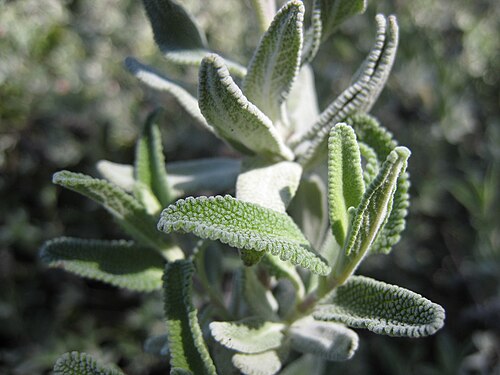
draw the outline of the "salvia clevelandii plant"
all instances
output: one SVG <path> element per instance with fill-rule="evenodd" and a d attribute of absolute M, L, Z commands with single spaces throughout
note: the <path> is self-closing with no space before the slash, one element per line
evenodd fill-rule
<path fill-rule="evenodd" d="M 372 49 L 346 89 L 326 109 L 319 111 L 310 64 L 321 45 L 343 21 L 365 10 L 364 0 L 315 0 L 310 15 L 305 13 L 302 1 L 289 0 L 277 11 L 273 0 L 253 0 L 263 34 L 246 68 L 213 52 L 195 20 L 180 3 L 172 0 L 143 0 L 160 51 L 172 63 L 199 66 L 198 98 L 151 67 L 128 57 L 126 67 L 145 85 L 172 94 L 198 124 L 241 153 L 241 160 L 223 158 L 165 164 L 160 137 L 154 114 L 147 120 L 138 143 L 134 167 L 103 161 L 97 166 L 105 180 L 66 171 L 55 173 L 53 182 L 82 194 L 103 205 L 132 239 L 112 241 L 59 238 L 44 244 L 40 255 L 47 264 L 120 287 L 145 292 L 163 288 L 167 335 L 151 339 L 169 359 L 172 374 L 275 374 L 281 371 L 287 374 L 322 373 L 323 361 L 343 361 L 352 358 L 358 347 L 358 336 L 353 328 L 391 336 L 420 337 L 433 334 L 444 325 L 444 308 L 409 290 L 354 274 L 361 261 L 371 254 L 390 252 L 402 233 L 409 204 L 407 163 L 410 155 L 377 120 L 368 114 L 388 78 L 397 50 L 398 28 L 395 16 L 376 16 L 377 31 Z M 121 374 L 120 370 L 102 365 L 86 354 L 74 352 L 63 355 L 54 366 L 56 374 Z M 242 258 L 237 267 L 224 261 L 228 245 Z M 206 290 L 193 304 L 193 278 Z M 191 197 L 200 189 L 235 194 Z M 181 240 L 187 232 L 199 238 L 199 242 Z M 222 285 L 222 276 L 232 275 L 230 286 Z M 197 316 L 201 305 L 204 316 Z"/>

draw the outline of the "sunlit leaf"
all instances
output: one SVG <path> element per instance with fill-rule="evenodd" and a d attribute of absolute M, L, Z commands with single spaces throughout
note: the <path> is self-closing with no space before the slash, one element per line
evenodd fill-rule
<path fill-rule="evenodd" d="M 282 368 L 282 359 L 279 352 L 275 350 L 270 350 L 261 353 L 253 354 L 235 354 L 232 359 L 233 365 L 239 369 L 244 375 L 274 375 Z"/>

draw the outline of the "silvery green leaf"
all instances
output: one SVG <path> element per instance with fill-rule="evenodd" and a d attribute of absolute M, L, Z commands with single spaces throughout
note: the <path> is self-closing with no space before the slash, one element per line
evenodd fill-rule
<path fill-rule="evenodd" d="M 245 267 L 242 275 L 243 289 L 243 293 L 245 300 L 253 314 L 267 321 L 278 321 L 279 319 L 277 313 L 279 306 L 272 292 L 259 281 L 254 268 Z"/>
<path fill-rule="evenodd" d="M 394 61 L 398 42 L 398 26 L 394 16 L 389 16 L 389 27 L 387 27 L 387 20 L 383 15 L 377 15 L 377 35 L 375 44 L 362 66 L 355 82 L 351 85 L 324 110 L 315 124 L 304 134 L 293 141 L 293 147 L 298 156 L 298 160 L 303 166 L 314 161 L 325 145 L 330 128 L 335 124 L 344 121 L 349 116 L 357 112 L 368 112 L 378 97 L 386 82 Z"/>
<path fill-rule="evenodd" d="M 274 127 L 270 119 L 245 97 L 231 77 L 223 60 L 218 55 L 209 55 L 203 59 L 199 75 L 199 106 L 202 113 L 207 120 L 209 124 L 213 126 L 217 134 L 228 142 L 236 149 L 246 154 L 258 154 L 271 158 L 278 157 L 288 160 L 292 160 L 294 156 L 290 149 L 286 146 Z"/>
<path fill-rule="evenodd" d="M 63 354 L 56 362 L 53 370 L 55 375 L 124 375 L 123 372 L 114 366 L 105 366 L 98 362 L 91 355 L 74 351 Z"/>
<path fill-rule="evenodd" d="M 345 284 L 336 288 L 331 296 L 326 300 L 327 304 L 318 306 L 314 314 L 315 319 L 342 322 L 353 328 L 365 328 L 378 334 L 393 336 L 418 337 L 432 335 L 444 326 L 445 313 L 443 308 L 418 294 L 398 286 L 388 284 L 365 277 L 359 276 L 352 276 Z"/>
<path fill-rule="evenodd" d="M 97 280 L 119 287 L 137 291 L 151 291 L 160 288 L 165 260 L 159 254 L 149 247 L 140 246 L 131 241 L 110 241 L 90 240 L 62 237 L 46 242 L 41 249 L 40 254 L 41 260 L 51 267 L 57 267 L 76 274 L 80 276 Z"/>
<path fill-rule="evenodd" d="M 282 332 L 286 325 L 280 323 L 267 322 L 259 319 L 252 318 L 236 322 L 214 322 L 210 323 L 210 331 L 215 340 L 226 347 L 241 353 L 246 353 L 250 354 L 257 353 L 280 347 L 284 336 Z"/>
<path fill-rule="evenodd" d="M 131 193 L 133 190 L 135 182 L 133 166 L 131 165 L 117 163 L 106 160 L 101 160 L 97 162 L 96 167 L 97 170 L 101 176 L 113 184 L 125 191 Z"/>
<path fill-rule="evenodd" d="M 111 213 L 119 225 L 136 240 L 144 244 L 160 250 L 168 250 L 170 247 L 175 254 L 180 251 L 177 247 L 173 248 L 169 242 L 155 230 L 155 218 L 149 214 L 143 206 L 133 197 L 118 187 L 104 180 L 96 179 L 86 175 L 67 171 L 61 171 L 54 174 L 53 179 L 53 183 L 57 184 L 86 196 L 103 206 L 107 211 Z"/>
<path fill-rule="evenodd" d="M 241 249 L 264 251 L 278 256 L 283 260 L 308 269 L 315 273 L 325 275 L 330 272 L 329 266 L 314 253 L 310 245 L 291 218 L 285 214 L 250 203 L 238 201 L 230 195 L 225 196 L 189 198 L 179 200 L 165 209 L 162 213 L 158 225 L 158 229 L 167 233 L 174 231 L 192 233 L 202 238 L 220 241 L 234 247 Z"/>
<path fill-rule="evenodd" d="M 279 351 L 273 350 L 267 351 L 255 354 L 235 354 L 232 359 L 233 365 L 239 369 L 244 375 L 274 375 L 282 368 L 283 356 Z"/>
<path fill-rule="evenodd" d="M 304 35 L 304 40 L 302 54 L 301 59 L 301 63 L 303 66 L 312 62 L 318 51 L 321 43 L 322 31 L 321 10 L 319 6 L 315 3 L 313 6 L 311 17 L 311 25 L 306 31 Z"/>
<path fill-rule="evenodd" d="M 304 234 L 306 238 L 310 241 L 314 248 L 319 249 L 323 241 L 324 235 L 328 226 L 328 213 L 327 190 L 325 184 L 318 175 L 311 175 L 302 179 L 298 189 L 289 207 L 289 213 Z"/>
<path fill-rule="evenodd" d="M 157 114 L 156 112 L 149 116 L 143 129 L 136 146 L 135 169 L 134 167 L 135 179 L 146 186 L 154 195 L 163 206 L 168 205 L 171 201 L 170 187 L 167 179 L 167 175 L 165 167 L 165 159 L 163 153 L 161 134 L 159 129 L 155 122 Z"/>
<path fill-rule="evenodd" d="M 364 143 L 358 141 L 359 150 L 360 148 L 360 153 L 365 163 L 363 173 L 363 178 L 365 186 L 367 186 L 372 182 L 379 172 L 379 167 L 380 167 L 377 155 L 371 147 Z"/>
<path fill-rule="evenodd" d="M 321 17 L 322 31 L 322 41 L 326 40 L 335 30 L 343 22 L 354 15 L 363 13 L 366 10 L 367 0 L 314 0 L 314 9 L 319 9 Z"/>
<path fill-rule="evenodd" d="M 355 332 L 341 324 L 337 323 L 317 321 L 312 316 L 308 316 L 293 323 L 289 331 L 292 348 L 303 353 L 309 353 L 321 358 L 331 361 L 342 361 L 351 359 L 358 347 L 359 338 Z"/>
<path fill-rule="evenodd" d="M 328 188 L 329 216 L 332 231 L 338 243 L 343 247 L 350 222 L 349 223 L 348 209 L 352 207 L 357 208 L 360 202 L 365 189 L 361 164 L 361 157 L 359 148 L 354 130 L 347 124 L 341 123 L 334 126 L 331 131 L 328 146 Z"/>
<path fill-rule="evenodd" d="M 271 23 L 275 15 L 276 11 L 276 0 L 252 0 L 252 4 L 255 11 L 257 15 L 257 18 L 259 22 L 259 26 L 262 32 L 266 31 Z"/>
<path fill-rule="evenodd" d="M 241 172 L 238 176 L 236 184 L 236 198 L 242 201 L 253 203 L 280 212 L 285 213 L 287 207 L 294 195 L 299 185 L 302 172 L 302 167 L 297 163 L 286 161 L 275 163 L 260 159 L 246 159 L 243 163 Z"/>
<path fill-rule="evenodd" d="M 203 127 L 213 133 L 215 133 L 213 129 L 206 121 L 199 109 L 197 99 L 182 87 L 164 76 L 153 68 L 140 62 L 133 58 L 130 57 L 125 60 L 125 67 L 137 78 L 143 83 L 149 87 L 162 92 L 166 92 L 172 95 L 177 101 L 186 111 L 194 119 Z"/>
<path fill-rule="evenodd" d="M 191 261 L 187 260 L 179 260 L 171 263 L 167 263 L 164 276 L 164 301 L 165 313 L 167 321 L 168 337 L 168 344 L 170 351 L 170 364 L 172 369 L 179 369 L 185 372 L 189 371 L 194 374 L 216 374 L 215 368 L 202 335 L 197 316 L 197 311 L 192 302 L 192 278 L 194 271 L 194 267 Z"/>
<path fill-rule="evenodd" d="M 280 107 L 287 97 L 300 66 L 300 54 L 302 46 L 302 27 L 304 7 L 300 0 L 291 0 L 280 9 L 274 18 L 269 28 L 262 38 L 249 64 L 247 72 L 243 82 L 243 92 L 250 102 L 254 103 L 257 107 L 274 121 L 278 120 L 281 114 Z"/>
<path fill-rule="evenodd" d="M 407 161 L 410 155 L 410 151 L 404 147 L 396 147 L 388 156 L 381 168 L 379 173 L 366 190 L 358 206 L 349 210 L 351 224 L 341 253 L 334 266 L 331 276 L 337 285 L 342 284 L 352 273 L 359 264 L 376 239 L 381 230 L 386 223 L 392 208 L 393 201 L 398 179 L 406 170 Z"/>
<path fill-rule="evenodd" d="M 270 271 L 272 275 L 279 279 L 281 278 L 285 278 L 289 280 L 295 289 L 295 295 L 297 299 L 301 300 L 305 294 L 305 290 L 303 282 L 295 267 L 288 262 L 284 262 L 277 257 L 270 254 L 268 254 L 263 258 L 263 263 L 270 268 Z"/>
<path fill-rule="evenodd" d="M 315 356 L 311 354 L 305 354 L 300 357 L 286 366 L 280 373 L 280 375 L 302 375 L 306 374 L 311 375 L 324 375 L 324 361 Z"/>
<path fill-rule="evenodd" d="M 372 247 L 371 252 L 378 253 L 389 253 L 394 245 L 400 241 L 401 233 L 405 227 L 409 204 L 409 174 L 406 172 L 399 176 L 391 213 L 381 233 Z M 354 128 L 359 139 L 367 145 L 376 155 L 380 165 L 390 152 L 397 144 L 393 138 L 392 134 L 382 127 L 376 119 L 366 114 L 356 114 L 348 119 Z M 365 172 L 370 172 L 370 163 L 366 164 Z M 371 165 L 375 165 L 373 159 Z"/>
<path fill-rule="evenodd" d="M 317 118 L 319 114 L 314 78 L 314 74 L 312 68 L 308 65 L 303 65 L 296 79 L 294 82 L 286 103 L 288 114 L 292 129 L 289 129 L 294 133 L 303 133 L 309 129 Z"/>
<path fill-rule="evenodd" d="M 152 216 L 157 216 L 160 212 L 162 208 L 161 204 L 157 198 L 148 186 L 136 180 L 132 191 L 134 196 L 140 203 L 145 209 L 148 214 Z"/>

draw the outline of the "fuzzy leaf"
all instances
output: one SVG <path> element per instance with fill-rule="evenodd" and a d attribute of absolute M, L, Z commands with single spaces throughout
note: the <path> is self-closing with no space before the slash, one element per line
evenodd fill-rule
<path fill-rule="evenodd" d="M 315 9 L 319 9 L 321 17 L 322 31 L 322 41 L 326 40 L 335 30 L 339 25 L 349 18 L 357 14 L 361 14 L 366 10 L 367 0 L 315 0 L 314 7 Z"/>
<path fill-rule="evenodd" d="M 321 11 L 320 7 L 317 4 L 316 0 L 313 6 L 311 17 L 311 23 L 310 27 L 306 31 L 304 37 L 303 49 L 302 51 L 301 64 L 304 65 L 311 63 L 318 51 L 321 43 L 322 30 Z"/>
<path fill-rule="evenodd" d="M 239 369 L 244 375 L 274 375 L 282 368 L 282 358 L 280 358 L 280 353 L 274 350 L 271 350 L 255 354 L 235 354 L 232 359 L 233 365 Z"/>
<path fill-rule="evenodd" d="M 311 163 L 318 155 L 323 148 L 330 130 L 334 124 L 344 121 L 349 116 L 356 112 L 368 112 L 378 97 L 386 82 L 393 64 L 398 44 L 398 26 L 394 16 L 389 17 L 389 25 L 387 29 L 387 21 L 383 15 L 377 15 L 377 37 L 374 46 L 363 64 L 356 81 L 352 84 L 323 111 L 315 124 L 303 135 L 293 142 L 294 149 L 298 156 L 298 161 L 303 165 Z"/>
<path fill-rule="evenodd" d="M 104 366 L 97 361 L 91 356 L 87 354 L 74 351 L 70 353 L 66 353 L 59 357 L 54 366 L 53 370 L 55 375 L 124 375 L 122 371 L 113 366 Z"/>
<path fill-rule="evenodd" d="M 267 322 L 257 319 L 247 319 L 239 322 L 214 322 L 210 323 L 210 330 L 215 340 L 226 347 L 241 353 L 246 353 L 251 354 L 265 351 L 279 347 L 284 337 L 282 331 L 286 325 L 279 323 Z"/>
<path fill-rule="evenodd" d="M 168 345 L 171 353 L 170 362 L 172 369 L 179 369 L 185 371 L 190 371 L 194 374 L 216 374 L 216 371 L 203 338 L 201 330 L 198 322 L 197 311 L 192 302 L 192 278 L 194 271 L 194 267 L 191 261 L 185 260 L 179 260 L 166 265 L 164 277 L 164 305 L 167 322 L 168 336 Z"/>
<path fill-rule="evenodd" d="M 265 251 L 274 255 L 278 255 L 281 259 L 311 270 L 312 272 L 324 275 L 328 274 L 330 270 L 327 264 L 313 252 L 311 247 L 291 218 L 285 214 L 249 203 L 239 201 L 230 196 L 225 196 L 189 198 L 179 200 L 165 209 L 162 213 L 157 228 L 167 233 L 174 231 L 192 233 L 202 238 L 220 241 L 236 248 L 261 251 Z"/>
<path fill-rule="evenodd" d="M 279 157 L 290 160 L 294 157 L 290 149 L 284 144 L 269 118 L 265 115 L 243 95 L 241 91 L 232 79 L 222 58 L 214 54 L 208 56 L 203 59 L 199 75 L 199 108 L 209 124 L 213 126 L 217 134 L 227 141 L 236 149 L 244 153 L 264 155 L 268 157 Z"/>
<path fill-rule="evenodd" d="M 252 4 L 257 16 L 259 22 L 259 26 L 262 32 L 266 31 L 271 23 L 275 15 L 276 11 L 276 0 L 252 0 Z"/>
<path fill-rule="evenodd" d="M 294 195 L 299 185 L 302 172 L 302 167 L 297 163 L 286 161 L 273 163 L 259 159 L 247 159 L 243 164 L 242 171 L 238 176 L 236 184 L 236 198 L 239 200 L 259 205 L 280 212 L 285 213 L 287 207 Z"/>
<path fill-rule="evenodd" d="M 348 209 L 359 205 L 365 189 L 363 178 L 363 172 L 361 166 L 361 158 L 359 148 L 354 130 L 346 124 L 341 123 L 334 126 L 330 133 L 328 148 L 329 152 L 328 165 L 328 190 L 329 214 L 332 231 L 338 243 L 343 246 L 348 231 L 349 223 Z"/>
<path fill-rule="evenodd" d="M 144 84 L 153 89 L 171 94 L 186 111 L 194 119 L 203 127 L 212 133 L 215 133 L 213 129 L 206 121 L 199 109 L 197 99 L 186 90 L 179 85 L 165 77 L 150 66 L 143 64 L 135 59 L 130 57 L 125 60 L 125 67 L 137 78 Z"/>
<path fill-rule="evenodd" d="M 296 295 L 297 299 L 301 300 L 305 294 L 305 290 L 303 282 L 295 267 L 289 263 L 281 261 L 278 257 L 268 254 L 264 258 L 263 262 L 270 270 L 271 274 L 277 278 L 284 278 L 288 279 L 296 290 Z"/>
<path fill-rule="evenodd" d="M 132 165 L 122 164 L 113 162 L 106 160 L 101 160 L 96 163 L 96 168 L 99 174 L 108 181 L 119 188 L 129 193 L 133 191 L 136 182 L 134 178 L 134 169 Z"/>
<path fill-rule="evenodd" d="M 296 321 L 290 328 L 291 345 L 296 350 L 305 353 L 309 353 L 321 358 L 331 361 L 342 361 L 350 359 L 354 354 L 358 347 L 359 338 L 357 334 L 343 325 L 337 323 L 316 321 L 310 316 Z"/>
<path fill-rule="evenodd" d="M 148 118 L 136 147 L 135 176 L 136 180 L 145 185 L 154 195 L 163 206 L 168 205 L 171 201 L 170 187 L 168 183 L 162 144 L 161 134 L 159 129 L 155 122 L 157 113 L 153 113 Z"/>
<path fill-rule="evenodd" d="M 262 38 L 249 64 L 247 74 L 243 82 L 243 91 L 247 98 L 274 121 L 280 118 L 280 107 L 287 97 L 293 82 L 297 76 L 300 64 L 300 54 L 302 46 L 302 26 L 304 11 L 304 6 L 300 0 L 290 0 L 279 10 L 269 28 Z"/>
<path fill-rule="evenodd" d="M 396 147 L 389 155 L 382 166 L 378 175 L 368 187 L 362 198 L 361 202 L 357 208 L 352 210 L 351 215 L 353 216 L 346 240 L 341 254 L 335 265 L 332 277 L 338 284 L 342 284 L 352 273 L 370 248 L 387 221 L 392 208 L 393 200 L 398 178 L 406 169 L 407 160 L 410 155 L 410 151 L 404 147 Z"/>
<path fill-rule="evenodd" d="M 137 291 L 152 291 L 161 287 L 161 279 L 165 261 L 159 254 L 150 248 L 137 245 L 131 241 L 110 241 L 88 240 L 73 238 L 61 237 L 45 243 L 41 249 L 40 256 L 43 261 L 51 267 L 58 267 L 81 276 L 105 282 L 115 286 Z"/>
<path fill-rule="evenodd" d="M 395 285 L 391 285 L 362 276 L 352 276 L 345 284 L 337 288 L 329 298 L 326 305 L 320 305 L 314 313 L 315 319 L 342 322 L 353 328 L 365 328 L 378 334 L 393 336 L 418 337 L 432 335 L 444 326 L 445 313 L 443 308 L 418 294 Z"/>
<path fill-rule="evenodd" d="M 408 192 L 410 184 L 409 179 L 409 175 L 406 171 L 398 179 L 392 210 L 385 226 L 372 247 L 371 252 L 378 253 L 389 253 L 394 245 L 399 242 L 402 232 L 405 228 L 409 205 L 410 205 Z M 395 148 L 397 144 L 393 138 L 392 134 L 382 127 L 375 118 L 365 114 L 357 114 L 348 119 L 353 126 L 359 139 L 363 142 L 376 154 L 379 164 L 383 162 L 391 150 Z M 364 172 L 369 172 L 371 166 L 368 162 Z M 371 165 L 375 165 L 373 159 Z M 367 159 L 367 156 L 363 156 Z"/>
<path fill-rule="evenodd" d="M 365 162 L 363 173 L 363 179 L 365 186 L 368 186 L 375 178 L 379 172 L 379 162 L 376 154 L 374 150 L 370 147 L 364 143 L 358 141 L 359 150 L 360 148 L 360 153 Z"/>
<path fill-rule="evenodd" d="M 275 321 L 279 320 L 277 313 L 279 305 L 271 291 L 260 282 L 253 268 L 248 268 L 248 267 L 243 270 L 242 278 L 243 286 L 243 293 L 245 300 L 253 314 L 254 314 L 266 321 Z"/>
<path fill-rule="evenodd" d="M 144 207 L 133 197 L 114 185 L 100 179 L 96 179 L 86 175 L 67 171 L 61 171 L 54 174 L 52 182 L 84 195 L 102 205 L 106 210 L 112 214 L 120 226 L 135 239 L 144 244 L 160 250 L 167 249 L 172 246 L 155 230 L 155 218 L 147 213 Z"/>

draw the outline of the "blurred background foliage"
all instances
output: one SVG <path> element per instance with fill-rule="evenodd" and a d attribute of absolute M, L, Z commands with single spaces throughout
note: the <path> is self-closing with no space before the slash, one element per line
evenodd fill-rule
<path fill-rule="evenodd" d="M 95 162 L 104 158 L 117 162 L 132 162 L 137 132 L 148 111 L 160 104 L 166 108 L 162 124 L 167 161 L 231 154 L 222 143 L 195 127 L 172 98 L 144 90 L 122 67 L 123 58 L 130 54 L 190 83 L 192 91 L 196 89 L 196 69 L 167 65 L 154 45 L 150 29 L 139 1 L 127 0 L 82 1 L 78 0 L 0 0 L 0 321 L 0 374 L 48 374 L 55 358 L 67 350 L 82 350 L 119 365 L 129 374 L 160 374 L 168 370 L 167 360 L 159 360 L 143 351 L 145 337 L 164 333 L 160 294 L 136 295 L 41 266 L 36 256 L 42 241 L 64 234 L 92 238 L 117 238 L 121 237 L 108 215 L 86 199 L 51 185 L 51 174 L 58 170 L 67 169 L 95 175 Z M 360 374 L 500 374 L 500 100 L 499 93 L 500 9 L 494 0 L 467 1 L 463 0 L 370 1 L 366 13 L 345 24 L 323 47 L 314 63 L 318 94 L 323 107 L 342 90 L 369 48 L 374 36 L 374 15 L 379 12 L 397 14 L 401 30 L 400 47 L 393 73 L 373 112 L 413 153 L 409 168 L 412 178 L 412 204 L 408 226 L 402 241 L 391 255 L 372 257 L 362 266 L 362 273 L 415 290 L 447 308 L 447 326 L 435 336 L 419 340 L 387 338 L 361 332 L 361 348 L 352 361 L 329 366 L 327 373 Z M 184 1 L 207 33 L 211 46 L 245 64 L 259 37 L 249 0 L 227 1 Z"/>

